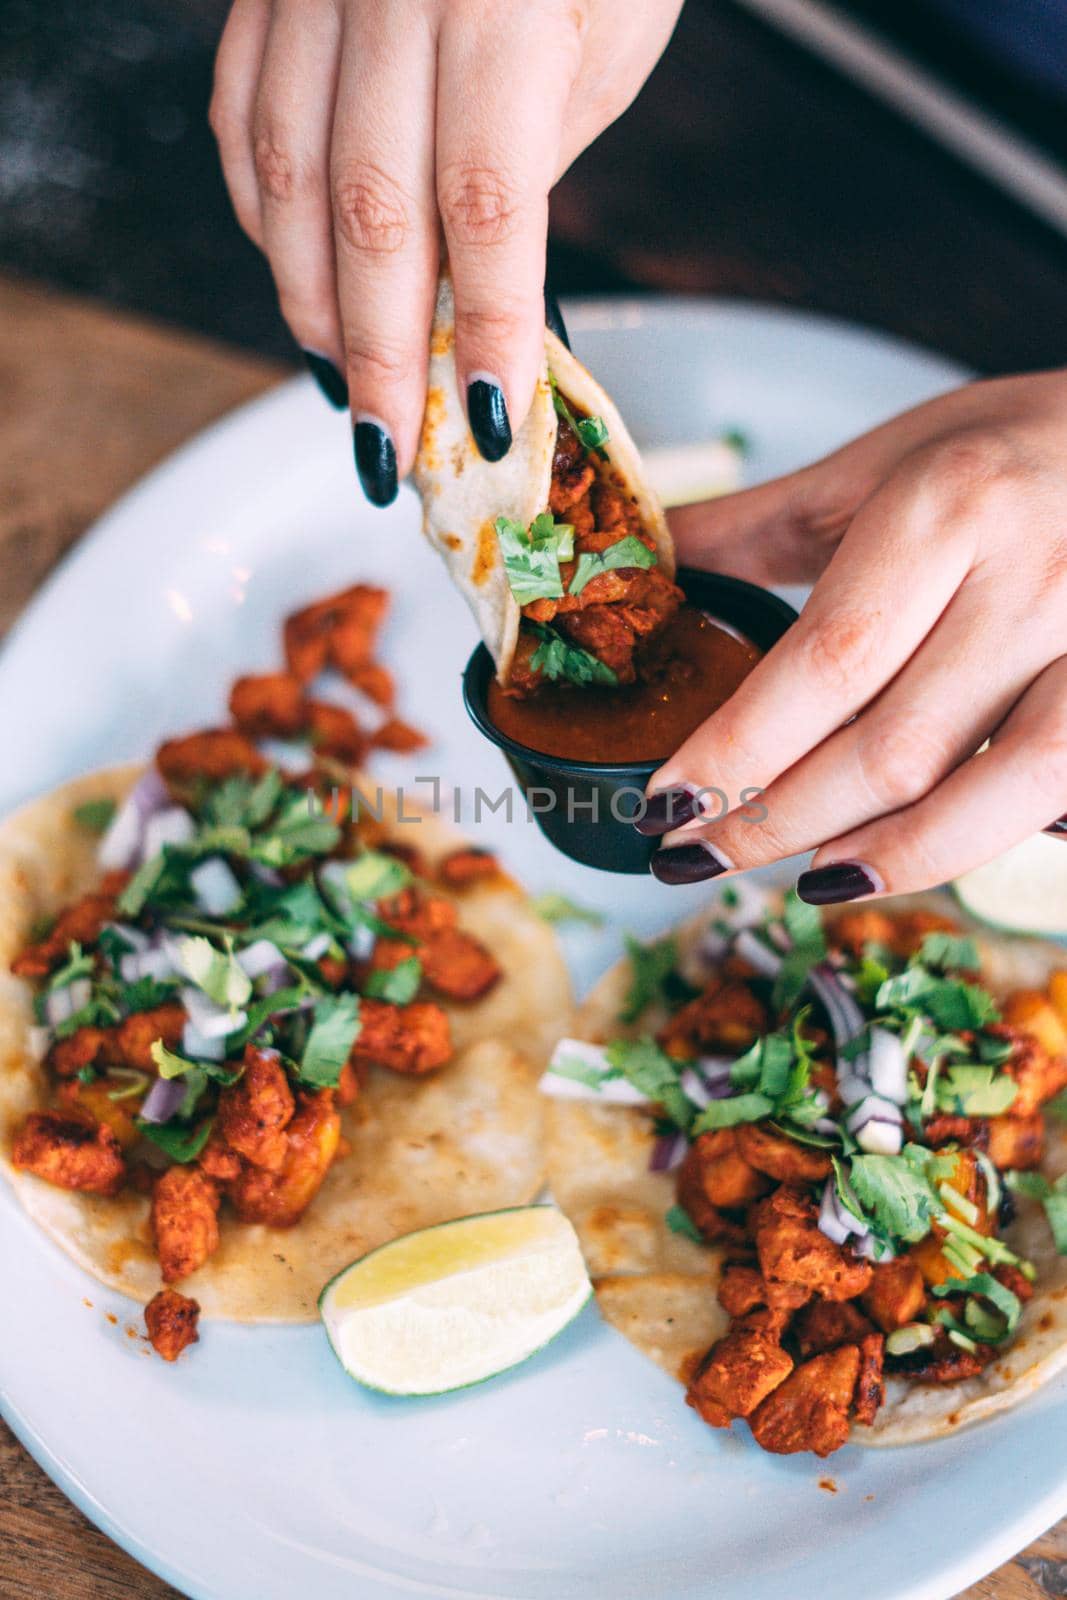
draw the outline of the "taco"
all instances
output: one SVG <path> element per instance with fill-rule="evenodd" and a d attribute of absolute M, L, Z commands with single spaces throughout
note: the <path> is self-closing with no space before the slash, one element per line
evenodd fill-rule
<path fill-rule="evenodd" d="M 229 726 L 166 742 L 152 767 L 95 773 L 34 802 L 0 826 L 0 1160 L 22 1206 L 45 1232 L 100 1281 L 144 1303 L 151 1341 L 170 1360 L 195 1338 L 198 1313 L 250 1322 L 310 1322 L 322 1284 L 353 1258 L 402 1233 L 459 1215 L 529 1202 L 544 1181 L 538 1076 L 569 1011 L 569 983 L 553 934 L 512 879 L 439 819 L 391 797 L 315 752 L 311 770 L 297 779 L 269 763 L 250 734 Z M 278 705 L 290 691 L 260 679 L 262 701 Z"/>
<path fill-rule="evenodd" d="M 827 1454 L 844 1444 L 893 1445 L 935 1438 L 1012 1406 L 1067 1367 L 1067 1128 L 1052 1106 L 1067 1084 L 1067 955 L 1059 948 L 964 927 L 946 895 L 918 896 L 822 915 L 795 899 L 762 908 L 750 889 L 726 890 L 714 907 L 656 946 L 638 947 L 604 977 L 579 1011 L 575 1038 L 561 1041 L 542 1087 L 552 1095 L 548 1124 L 550 1188 L 579 1233 L 604 1315 L 640 1349 L 686 1385 L 688 1403 L 713 1427 L 746 1419 L 758 1443 L 770 1452 Z"/>
<path fill-rule="evenodd" d="M 684 597 L 676 585 L 673 545 L 660 504 L 644 476 L 638 451 L 610 398 L 552 331 L 546 329 L 544 361 L 529 413 L 508 454 L 496 464 L 485 462 L 476 449 L 459 399 L 455 366 L 454 301 L 448 277 L 440 283 L 432 336 L 428 393 L 423 430 L 414 476 L 424 504 L 424 531 L 470 606 L 495 663 L 499 682 L 517 694 L 528 694 L 544 682 L 631 684 L 640 673 L 642 657 L 674 616 Z"/>

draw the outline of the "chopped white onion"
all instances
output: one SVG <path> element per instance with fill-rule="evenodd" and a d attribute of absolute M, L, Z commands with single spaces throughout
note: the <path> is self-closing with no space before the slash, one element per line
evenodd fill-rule
<path fill-rule="evenodd" d="M 274 943 L 266 939 L 258 939 L 236 955 L 236 962 L 253 982 L 268 973 L 285 968 L 287 964 L 283 955 Z"/>
<path fill-rule="evenodd" d="M 886 1241 L 878 1239 L 872 1234 L 867 1234 L 855 1246 L 855 1254 L 863 1259 L 874 1261 L 887 1261 L 895 1259 L 896 1253 L 892 1245 Z"/>
<path fill-rule="evenodd" d="M 368 960 L 373 953 L 378 938 L 374 930 L 363 923 L 356 927 L 347 942 L 347 949 L 354 959 L 358 961 Z"/>
<path fill-rule="evenodd" d="M 248 1019 L 245 1011 L 232 1011 L 215 1003 L 199 989 L 190 986 L 182 989 L 181 996 L 186 1013 L 193 1026 L 206 1038 L 223 1038 L 243 1027 Z"/>
<path fill-rule="evenodd" d="M 894 1124 L 877 1118 L 873 1118 L 856 1130 L 855 1135 L 858 1144 L 866 1153 L 892 1156 L 900 1154 L 903 1146 L 903 1132 L 899 1124 Z"/>
<path fill-rule="evenodd" d="M 133 982 L 143 978 L 151 978 L 157 981 L 163 981 L 176 975 L 178 970 L 172 957 L 172 952 L 165 943 L 158 947 L 122 957 L 119 970 L 124 981 Z"/>
<path fill-rule="evenodd" d="M 238 880 L 225 860 L 220 857 L 209 857 L 199 864 L 189 875 L 189 881 L 199 906 L 208 916 L 221 917 L 233 911 L 242 901 L 242 891 Z"/>
<path fill-rule="evenodd" d="M 868 1080 L 851 1072 L 845 1072 L 840 1075 L 837 1081 L 838 1091 L 843 1104 L 846 1109 L 861 1101 L 871 1093 L 871 1086 Z"/>
<path fill-rule="evenodd" d="M 612 1070 L 605 1047 L 585 1041 L 565 1038 L 559 1041 L 553 1053 L 549 1068 L 539 1081 L 539 1091 L 553 1097 L 587 1100 L 604 1104 L 649 1105 L 649 1100 L 624 1078 L 605 1076 Z M 564 1064 L 569 1060 L 580 1062 L 584 1066 L 605 1075 L 603 1083 L 595 1087 L 552 1070 L 558 1064 Z"/>
<path fill-rule="evenodd" d="M 836 1044 L 839 1050 L 858 1035 L 865 1026 L 865 1019 L 858 1002 L 843 986 L 838 975 L 824 963 L 811 969 L 807 981 L 825 1007 Z"/>
<path fill-rule="evenodd" d="M 172 806 L 153 814 L 145 824 L 143 832 L 142 855 L 144 860 L 151 860 L 161 852 L 164 846 L 188 843 L 195 836 L 196 826 L 191 814 L 182 807 Z"/>
<path fill-rule="evenodd" d="M 225 1058 L 226 1048 L 224 1037 L 213 1037 L 202 1033 L 192 1021 L 185 1023 L 182 1038 L 182 1052 L 185 1056 L 213 1061 L 220 1061 Z"/>
<path fill-rule="evenodd" d="M 755 968 L 757 972 L 764 976 L 774 978 L 778 973 L 782 964 L 782 957 L 770 949 L 757 935 L 753 928 L 741 928 L 735 939 L 733 947 L 735 953 Z"/>
<path fill-rule="evenodd" d="M 703 1078 L 693 1068 L 688 1068 L 681 1073 L 679 1083 L 686 1096 L 693 1104 L 702 1109 L 711 1103 L 713 1096 Z"/>
<path fill-rule="evenodd" d="M 864 1125 L 872 1120 L 884 1122 L 899 1128 L 902 1120 L 901 1109 L 895 1103 L 873 1093 L 867 1093 L 846 1117 L 846 1126 L 849 1131 L 857 1136 Z"/>
<path fill-rule="evenodd" d="M 33 1026 L 27 1032 L 27 1046 L 31 1059 L 38 1063 L 44 1059 L 51 1045 L 53 1036 L 50 1028 L 42 1026 Z"/>
<path fill-rule="evenodd" d="M 169 792 L 157 769 L 153 766 L 145 772 L 116 811 L 98 846 L 97 863 L 103 871 L 126 870 L 133 866 L 141 853 L 145 824 L 152 815 L 168 804 Z"/>
<path fill-rule="evenodd" d="M 328 932 L 322 932 L 308 941 L 301 952 L 304 957 L 310 961 L 317 961 L 324 955 L 329 948 L 332 941 L 331 936 Z"/>
<path fill-rule="evenodd" d="M 871 1086 L 875 1093 L 901 1106 L 907 1101 L 907 1064 L 899 1036 L 885 1028 L 873 1027 L 870 1034 L 870 1046 L 868 1054 L 868 1069 Z"/>

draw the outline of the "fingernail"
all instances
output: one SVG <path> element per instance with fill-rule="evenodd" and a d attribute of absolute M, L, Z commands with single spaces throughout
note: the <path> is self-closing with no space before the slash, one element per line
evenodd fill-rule
<path fill-rule="evenodd" d="M 633 826 L 639 834 L 649 837 L 657 837 L 685 824 L 701 814 L 695 798 L 695 790 L 682 786 L 656 792 L 647 798 L 643 812 L 634 818 Z"/>
<path fill-rule="evenodd" d="M 482 457 L 491 463 L 501 460 L 512 444 L 512 434 L 504 395 L 500 386 L 489 377 L 475 379 L 469 384 L 467 392 L 468 418 L 470 429 Z"/>
<path fill-rule="evenodd" d="M 377 507 L 387 506 L 396 498 L 398 485 L 395 447 L 387 430 L 379 423 L 371 419 L 359 419 L 355 424 L 353 437 L 356 467 L 363 490 L 370 502 Z"/>
<path fill-rule="evenodd" d="M 339 410 L 347 408 L 349 399 L 347 386 L 344 376 L 330 359 L 317 352 L 304 348 L 303 353 L 306 364 L 321 393 L 332 406 Z"/>
<path fill-rule="evenodd" d="M 881 891 L 885 887 L 877 873 L 867 865 L 854 861 L 843 861 L 807 871 L 800 875 L 796 887 L 799 898 L 809 904 L 819 905 L 850 901 Z"/>
<path fill-rule="evenodd" d="M 1067 814 L 1054 822 L 1047 827 L 1043 831 L 1049 835 L 1067 837 Z"/>
<path fill-rule="evenodd" d="M 661 882 L 671 885 L 691 884 L 707 880 L 732 869 L 734 864 L 704 840 L 668 848 L 660 848 L 652 857 L 650 867 L 653 875 Z"/>
<path fill-rule="evenodd" d="M 568 350 L 572 348 L 559 303 L 553 292 L 546 286 L 544 293 L 546 320 L 547 327 L 555 334 Z"/>

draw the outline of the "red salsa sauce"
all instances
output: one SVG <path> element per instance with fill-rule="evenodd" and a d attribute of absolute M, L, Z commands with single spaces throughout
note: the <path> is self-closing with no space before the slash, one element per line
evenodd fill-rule
<path fill-rule="evenodd" d="M 754 644 L 692 606 L 684 605 L 648 649 L 639 682 L 616 687 L 543 683 L 527 699 L 506 693 L 494 679 L 488 691 L 488 713 L 495 726 L 510 739 L 540 753 L 596 764 L 660 761 L 673 753 L 696 728 L 732 695 L 763 654 Z"/>

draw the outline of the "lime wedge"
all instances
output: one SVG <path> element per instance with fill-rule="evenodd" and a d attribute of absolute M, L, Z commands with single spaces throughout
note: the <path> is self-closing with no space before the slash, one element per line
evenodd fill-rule
<path fill-rule="evenodd" d="M 1040 833 L 1018 844 L 1003 855 L 957 879 L 952 887 L 962 905 L 976 918 L 998 929 L 1046 936 L 1067 934 L 1067 842 Z"/>
<path fill-rule="evenodd" d="M 372 1251 L 340 1272 L 322 1291 L 318 1307 L 332 1347 L 347 1374 L 366 1386 L 395 1395 L 425 1395 L 445 1392 L 484 1381 L 524 1361 L 560 1333 L 582 1308 L 592 1293 L 575 1231 L 563 1214 L 550 1206 L 530 1206 L 458 1219 L 403 1236 Z"/>
<path fill-rule="evenodd" d="M 740 487 L 742 458 L 739 449 L 728 438 L 646 450 L 641 455 L 647 478 L 665 507 L 679 506 L 729 493 Z"/>

